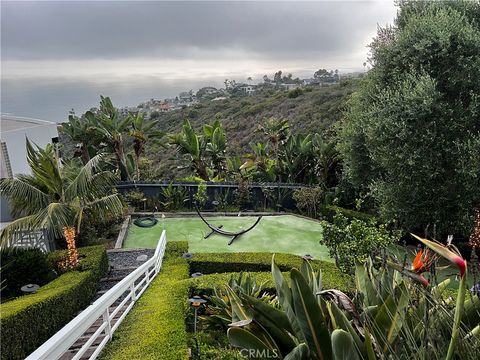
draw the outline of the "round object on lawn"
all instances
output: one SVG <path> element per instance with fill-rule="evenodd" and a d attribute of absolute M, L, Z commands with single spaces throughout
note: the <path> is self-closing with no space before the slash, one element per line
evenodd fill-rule
<path fill-rule="evenodd" d="M 194 273 L 190 276 L 193 278 L 195 278 L 203 276 L 203 274 L 199 272 L 195 272 L 197 273 Z"/>
<path fill-rule="evenodd" d="M 313 260 L 313 256 L 309 254 L 307 254 L 302 257 L 303 259 L 308 261 Z"/>
<path fill-rule="evenodd" d="M 28 284 L 21 287 L 21 291 L 25 293 L 35 293 L 40 287 L 39 285 L 35 284 Z"/>
<path fill-rule="evenodd" d="M 182 257 L 185 259 L 191 259 L 193 256 L 193 254 L 188 252 L 184 253 L 183 253 Z"/>
<path fill-rule="evenodd" d="M 155 226 L 158 222 L 158 220 L 153 217 L 141 217 L 134 220 L 134 224 L 137 226 L 145 228 L 149 228 Z"/>

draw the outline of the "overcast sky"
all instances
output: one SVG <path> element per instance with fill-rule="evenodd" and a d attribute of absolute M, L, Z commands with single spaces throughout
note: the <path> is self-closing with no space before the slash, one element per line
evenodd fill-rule
<path fill-rule="evenodd" d="M 225 78 L 243 80 L 250 75 L 259 82 L 264 73 L 272 74 L 280 69 L 301 77 L 310 76 L 317 68 L 338 69 L 342 72 L 361 70 L 368 53 L 367 45 L 375 34 L 377 26 L 393 22 L 396 11 L 392 1 L 263 2 L 1 2 L 2 112 L 13 112 L 19 115 L 46 117 L 56 121 L 65 120 L 68 109 L 74 107 L 79 113 L 95 105 L 100 94 L 110 95 L 116 105 L 134 105 L 146 99 L 172 96 L 180 91 L 207 85 L 220 86 Z"/>

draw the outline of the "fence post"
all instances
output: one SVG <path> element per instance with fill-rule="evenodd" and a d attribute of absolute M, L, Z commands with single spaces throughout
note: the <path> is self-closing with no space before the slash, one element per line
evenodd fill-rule
<path fill-rule="evenodd" d="M 148 267 L 145 272 L 145 278 L 146 280 L 145 287 L 148 286 L 150 278 L 149 277 L 149 272 Z"/>
<path fill-rule="evenodd" d="M 135 286 L 133 281 L 132 284 L 130 286 L 131 298 L 132 302 L 135 302 L 136 301 Z"/>
<path fill-rule="evenodd" d="M 111 323 L 109 315 L 109 309 L 107 308 L 106 307 L 105 311 L 102 316 L 103 317 L 103 321 L 106 322 L 106 326 L 105 331 L 106 336 L 110 339 L 112 338 L 112 332 Z"/>

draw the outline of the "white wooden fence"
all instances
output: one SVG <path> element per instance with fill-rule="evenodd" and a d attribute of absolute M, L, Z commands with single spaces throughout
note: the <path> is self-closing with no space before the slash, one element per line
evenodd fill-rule
<path fill-rule="evenodd" d="M 53 360 L 66 358 L 70 348 L 82 338 L 83 345 L 75 353 L 67 357 L 76 360 L 82 358 L 95 359 L 111 338 L 113 333 L 118 327 L 135 303 L 158 273 L 161 267 L 166 245 L 166 233 L 164 229 L 159 240 L 153 257 L 148 260 L 118 283 L 66 325 L 25 359 L 28 360 Z M 96 324 L 100 326 L 88 336 L 83 335 Z M 96 338 L 103 338 L 100 342 Z"/>

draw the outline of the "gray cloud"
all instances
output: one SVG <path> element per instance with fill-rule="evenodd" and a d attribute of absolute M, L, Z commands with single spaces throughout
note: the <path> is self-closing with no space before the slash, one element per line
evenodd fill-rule
<path fill-rule="evenodd" d="M 364 47 L 375 30 L 377 22 L 381 24 L 391 20 L 393 16 L 393 5 L 389 2 L 331 2 L 324 2 L 160 2 L 2 2 L 2 56 L 3 60 L 50 59 L 106 59 L 129 58 L 166 58 L 175 59 L 196 55 L 198 49 L 221 52 L 230 49 L 238 49 L 260 58 L 279 58 L 290 59 L 302 56 L 333 56 Z"/>
<path fill-rule="evenodd" d="M 280 69 L 301 77 L 311 77 L 314 70 L 321 67 L 343 71 L 360 70 L 367 55 L 367 45 L 375 34 L 377 25 L 392 22 L 395 12 L 393 0 L 372 1 L 268 2 L 104 2 L 97 1 L 69 2 L 1 2 L 1 111 L 59 121 L 64 120 L 69 109 L 73 107 L 80 113 L 97 104 L 99 94 L 110 95 L 117 106 L 134 105 L 147 99 L 174 96 L 180 91 L 208 85 L 221 86 L 225 78 L 241 80 L 252 75 L 257 82 L 265 74 L 271 74 Z"/>

